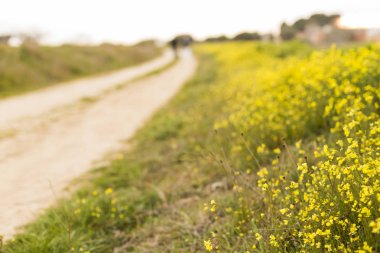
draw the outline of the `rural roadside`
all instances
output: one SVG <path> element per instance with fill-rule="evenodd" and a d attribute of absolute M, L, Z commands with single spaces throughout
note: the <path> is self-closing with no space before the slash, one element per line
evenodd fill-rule
<path fill-rule="evenodd" d="M 179 59 L 174 65 L 170 52 L 166 51 L 162 56 L 149 62 L 105 75 L 77 80 L 65 85 L 61 85 L 17 97 L 6 99 L 0 102 L 1 121 L 0 126 L 5 135 L 0 140 L 0 168 L 2 172 L 0 191 L 2 197 L 0 201 L 0 232 L 5 238 L 9 238 L 15 233 L 16 228 L 29 222 L 45 208 L 51 205 L 58 199 L 64 196 L 64 190 L 73 179 L 80 176 L 94 166 L 94 162 L 102 160 L 106 154 L 124 147 L 123 141 L 129 139 L 140 126 L 161 106 L 176 93 L 181 86 L 193 73 L 197 62 L 193 57 Z"/>

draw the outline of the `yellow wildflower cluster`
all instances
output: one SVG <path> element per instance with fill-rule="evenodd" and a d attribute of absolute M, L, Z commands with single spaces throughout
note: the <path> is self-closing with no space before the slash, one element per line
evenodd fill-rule
<path fill-rule="evenodd" d="M 204 241 L 204 244 L 206 251 L 212 251 L 213 249 L 212 243 L 211 240 L 208 240 Z"/>
<path fill-rule="evenodd" d="M 380 158 L 380 47 L 375 45 L 352 49 L 333 49 L 312 52 L 308 57 L 277 54 L 287 45 L 241 44 L 206 45 L 201 49 L 214 54 L 222 68 L 219 72 L 220 78 L 225 84 L 218 94 L 226 98 L 225 114 L 215 124 L 215 128 L 228 134 L 230 151 L 228 168 L 240 168 L 243 172 L 248 167 L 257 172 L 250 175 L 244 173 L 234 174 L 231 178 L 233 187 L 243 189 L 235 192 L 236 200 L 235 209 L 226 214 L 237 236 L 244 234 L 244 243 L 231 246 L 235 250 L 253 250 L 252 245 L 259 252 L 380 252 Z M 224 240 L 226 249 L 233 244 L 234 238 L 228 243 L 223 235 L 218 243 L 222 249 Z"/>
<path fill-rule="evenodd" d="M 90 224 L 94 223 L 96 224 L 105 222 L 109 224 L 116 223 L 121 223 L 129 221 L 127 215 L 129 208 L 123 201 L 119 201 L 113 189 L 114 188 L 109 187 L 102 191 L 96 190 L 95 189 L 92 193 L 88 193 L 82 197 L 78 197 L 75 202 L 72 203 L 73 214 L 74 214 L 73 220 L 79 220 L 82 222 Z"/>
<path fill-rule="evenodd" d="M 206 203 L 204 205 L 204 211 L 210 211 L 211 213 L 215 213 L 216 211 L 216 202 L 215 200 L 211 200 L 210 203 L 210 205 Z"/>

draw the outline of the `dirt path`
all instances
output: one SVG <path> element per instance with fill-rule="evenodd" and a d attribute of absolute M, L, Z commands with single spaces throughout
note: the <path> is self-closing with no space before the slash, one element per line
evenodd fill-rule
<path fill-rule="evenodd" d="M 2 119 L 2 128 L 13 127 L 17 121 L 17 133 L 4 139 L 0 140 L 0 233 L 9 239 L 15 232 L 15 228 L 26 223 L 31 220 L 43 209 L 54 203 L 57 197 L 63 196 L 65 187 L 72 180 L 85 172 L 112 150 L 116 150 L 122 148 L 122 141 L 131 137 L 135 132 L 152 114 L 156 110 L 168 100 L 194 72 L 196 65 L 195 59 L 191 56 L 185 58 L 181 58 L 177 64 L 162 73 L 137 81 L 130 83 L 123 88 L 110 92 L 94 101 L 82 102 L 40 115 L 52 106 L 47 102 L 42 106 L 43 101 L 36 100 L 37 105 L 29 102 L 38 97 L 38 93 L 28 96 L 19 97 L 14 100 L 26 107 L 28 111 L 37 116 L 15 121 L 16 117 L 8 114 L 7 120 Z M 81 97 L 74 92 L 75 99 L 67 94 L 77 89 L 73 87 L 61 94 L 65 103 L 74 101 Z M 99 79 L 87 79 L 87 85 L 95 85 Z M 98 94 L 103 88 L 93 90 L 94 94 Z M 19 117 L 23 116 L 22 110 L 17 111 Z M 41 97 L 46 96 L 45 91 L 41 91 Z M 17 109 L 17 102 L 10 103 Z M 32 109 L 36 106 L 38 114 Z M 1 111 L 6 109 L 0 104 Z"/>
<path fill-rule="evenodd" d="M 166 51 L 162 56 L 151 61 L 132 67 L 130 67 L 105 74 L 93 77 L 77 79 L 73 81 L 60 84 L 41 90 L 16 97 L 12 97 L 8 99 L 0 100 L 0 129 L 10 121 L 27 116 L 34 116 L 48 111 L 55 107 L 72 103 L 83 97 L 90 97 L 98 95 L 105 90 L 128 80 L 131 80 L 146 73 L 163 66 L 172 60 L 172 55 L 170 51 Z"/>

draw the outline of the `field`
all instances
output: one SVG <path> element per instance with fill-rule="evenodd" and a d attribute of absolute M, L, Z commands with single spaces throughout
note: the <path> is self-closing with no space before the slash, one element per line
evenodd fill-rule
<path fill-rule="evenodd" d="M 35 253 L 68 252 L 106 253 L 111 252 L 354 252 L 380 252 L 380 86 L 380 45 L 372 45 L 340 49 L 334 47 L 317 51 L 304 44 L 293 42 L 283 44 L 247 43 L 196 44 L 195 50 L 200 64 L 197 73 L 168 105 L 156 114 L 134 138 L 128 151 L 116 154 L 111 164 L 94 170 L 79 186 L 79 190 L 71 198 L 61 201 L 4 246 L 3 253 L 26 252 Z"/>
<path fill-rule="evenodd" d="M 104 44 L 99 46 L 85 46 L 65 45 L 57 47 L 40 46 L 32 44 L 26 44 L 19 47 L 12 47 L 0 45 L 0 98 L 45 87 L 60 82 L 84 76 L 117 69 L 146 61 L 160 54 L 160 49 L 156 47 L 153 43 L 143 43 L 133 46 L 121 46 L 108 44 Z"/>

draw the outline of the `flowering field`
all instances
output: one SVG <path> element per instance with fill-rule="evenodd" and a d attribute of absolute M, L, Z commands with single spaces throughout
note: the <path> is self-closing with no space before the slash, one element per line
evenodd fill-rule
<path fill-rule="evenodd" d="M 339 49 L 314 50 L 304 44 L 296 43 L 272 44 L 246 43 L 199 44 L 193 48 L 200 61 L 198 71 L 170 103 L 157 113 L 138 133 L 130 144 L 128 151 L 117 154 L 109 165 L 96 169 L 77 186 L 79 190 L 69 198 L 61 201 L 3 247 L 4 253 L 19 253 L 84 252 L 88 253 L 161 252 L 235 252 L 239 253 L 268 252 L 380 252 L 380 46 L 376 45 Z"/>
<path fill-rule="evenodd" d="M 249 44 L 242 45 L 231 44 L 205 46 L 203 50 L 214 52 L 221 65 L 225 85 L 219 92 L 226 100 L 222 115 L 215 121 L 215 127 L 221 136 L 229 140 L 220 154 L 220 162 L 228 174 L 234 193 L 232 197 L 213 200 L 204 207 L 216 221 L 210 230 L 210 236 L 204 243 L 206 250 L 224 252 L 234 249 L 243 252 L 380 252 L 380 246 L 380 108 L 380 48 L 373 46 L 343 50 L 334 48 L 321 52 L 313 52 L 310 56 L 279 57 L 274 48 Z"/>

